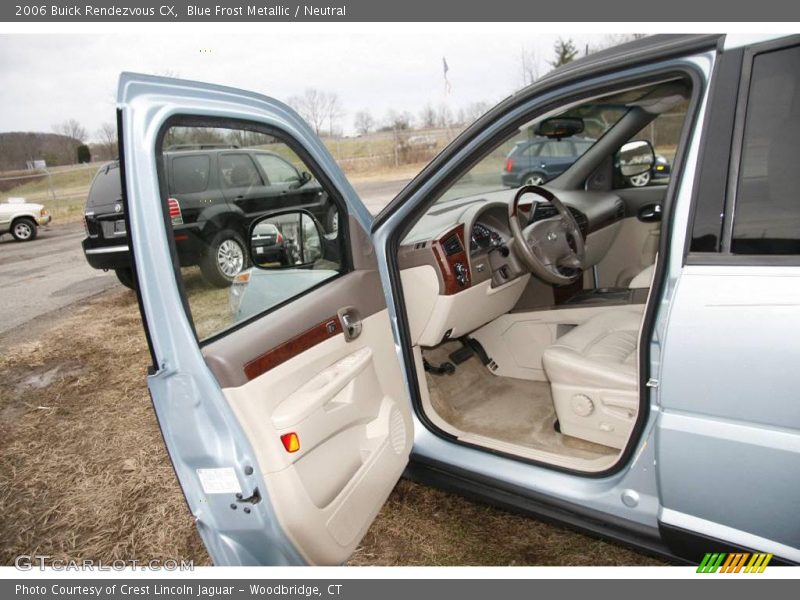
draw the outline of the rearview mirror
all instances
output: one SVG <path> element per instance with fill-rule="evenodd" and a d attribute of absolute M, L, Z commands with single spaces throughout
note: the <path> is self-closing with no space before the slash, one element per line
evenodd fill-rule
<path fill-rule="evenodd" d="M 311 266 L 322 257 L 322 234 L 320 226 L 311 214 L 306 211 L 299 210 L 265 216 L 253 221 L 250 231 L 250 251 L 251 261 L 254 266 L 261 269 L 306 268 Z"/>
<path fill-rule="evenodd" d="M 543 121 L 537 124 L 534 133 L 538 136 L 559 139 L 570 137 L 582 133 L 585 127 L 583 119 L 578 117 L 554 117 Z"/>
<path fill-rule="evenodd" d="M 655 153 L 653 148 L 649 141 L 641 140 L 626 143 L 621 148 L 618 154 L 618 162 L 620 174 L 625 177 L 631 177 L 639 175 L 649 171 L 653 166 L 655 162 Z"/>

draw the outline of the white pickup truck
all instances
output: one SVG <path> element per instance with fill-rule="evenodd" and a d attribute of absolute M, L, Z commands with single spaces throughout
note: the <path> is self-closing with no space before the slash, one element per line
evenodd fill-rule
<path fill-rule="evenodd" d="M 48 224 L 52 218 L 43 205 L 21 201 L 16 202 L 11 201 L 0 204 L 0 235 L 10 233 L 16 241 L 29 241 L 35 239 L 38 231 L 38 227 Z"/>

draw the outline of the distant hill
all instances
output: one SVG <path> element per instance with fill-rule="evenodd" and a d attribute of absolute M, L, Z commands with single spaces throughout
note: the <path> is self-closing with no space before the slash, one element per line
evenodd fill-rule
<path fill-rule="evenodd" d="M 52 133 L 32 132 L 8 132 L 0 134 L 0 171 L 25 169 L 29 160 L 37 160 L 42 159 L 47 161 L 48 166 L 55 166 L 75 163 L 77 159 L 76 151 L 81 142 L 69 137 Z"/>

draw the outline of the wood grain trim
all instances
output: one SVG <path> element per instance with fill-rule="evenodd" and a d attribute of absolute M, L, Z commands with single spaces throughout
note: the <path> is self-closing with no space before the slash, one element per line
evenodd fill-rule
<path fill-rule="evenodd" d="M 471 275 L 469 261 L 466 251 L 465 236 L 465 228 L 462 223 L 442 236 L 438 240 L 434 240 L 431 247 L 440 269 L 444 286 L 444 295 L 452 295 L 470 287 L 471 283 Z M 448 256 L 445 251 L 443 245 L 444 241 L 453 235 L 456 235 L 461 243 L 462 251 Z M 457 280 L 455 266 L 457 263 L 461 263 L 466 268 L 467 278 L 466 284 L 462 286 Z"/>
<path fill-rule="evenodd" d="M 333 316 L 314 326 L 250 361 L 244 367 L 245 375 L 249 381 L 285 362 L 316 345 L 343 332 L 342 326 L 338 316 Z"/>

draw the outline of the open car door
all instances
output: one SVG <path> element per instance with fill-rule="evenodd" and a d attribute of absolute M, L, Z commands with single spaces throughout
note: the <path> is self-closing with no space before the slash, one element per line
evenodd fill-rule
<path fill-rule="evenodd" d="M 295 111 L 270 98 L 229 88 L 134 74 L 122 74 L 119 87 L 118 118 L 125 212 L 140 307 L 152 356 L 148 385 L 170 458 L 202 537 L 215 564 L 338 564 L 346 560 L 358 544 L 406 466 L 413 439 L 411 413 L 377 265 L 367 231 L 371 218 L 324 146 Z M 249 186 L 259 151 L 283 157 L 303 174 L 294 186 L 315 192 L 296 197 L 317 196 L 319 207 L 338 210 L 338 231 L 326 231 L 305 204 L 292 214 L 285 205 L 275 212 L 267 200 L 245 213 L 225 197 L 225 185 Z M 259 266 L 248 267 L 256 240 L 273 257 Z M 239 148 L 241 159 L 220 158 L 232 148 Z M 231 286 L 218 285 L 224 276 L 233 281 Z"/>

